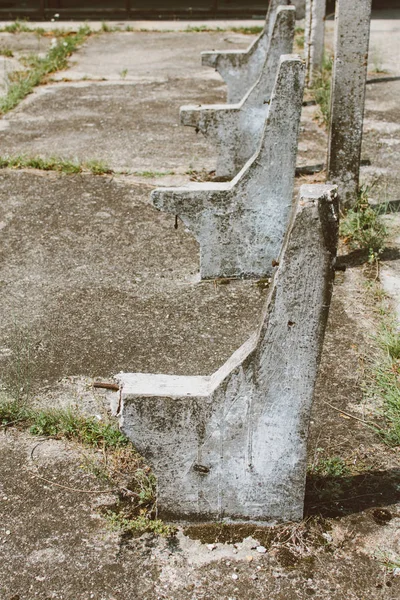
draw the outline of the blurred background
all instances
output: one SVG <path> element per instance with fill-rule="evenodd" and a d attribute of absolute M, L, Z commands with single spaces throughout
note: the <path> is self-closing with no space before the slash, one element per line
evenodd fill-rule
<path fill-rule="evenodd" d="M 57 20 L 70 19 L 169 19 L 188 18 L 192 19 L 217 18 L 252 18 L 259 19 L 264 18 L 268 4 L 268 0 L 120 0 L 0 0 L 0 20 L 15 19 L 46 20 L 56 17 Z M 381 17 L 394 17 L 386 12 L 395 8 L 400 8 L 400 0 L 373 0 L 373 10 L 387 13 Z M 303 18 L 305 0 L 292 0 L 298 10 L 298 18 Z M 327 0 L 327 14 L 331 16 L 334 12 L 334 0 Z"/>

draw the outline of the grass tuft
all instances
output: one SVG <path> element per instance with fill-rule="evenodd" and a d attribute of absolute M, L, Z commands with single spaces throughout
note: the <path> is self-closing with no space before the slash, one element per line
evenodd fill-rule
<path fill-rule="evenodd" d="M 296 27 L 295 29 L 295 33 L 294 44 L 296 51 L 299 51 L 304 49 L 305 39 L 305 35 L 304 28 L 302 27 Z"/>
<path fill-rule="evenodd" d="M 91 32 L 89 26 L 84 26 L 79 28 L 76 34 L 55 38 L 56 42 L 50 49 L 44 58 L 34 55 L 29 56 L 24 58 L 24 64 L 28 67 L 27 70 L 14 72 L 13 79 L 10 84 L 6 95 L 0 99 L 0 114 L 5 114 L 14 108 L 38 85 L 45 82 L 48 75 L 67 67 L 69 56 L 84 42 Z"/>
<path fill-rule="evenodd" d="M 29 407 L 25 401 L 4 399 L 0 399 L 0 429 L 12 426 L 22 429 L 27 429 L 33 435 L 69 440 L 79 443 L 83 446 L 101 450 L 93 459 L 85 457 L 87 469 L 97 477 L 119 491 L 119 500 L 114 510 L 106 510 L 105 517 L 112 527 L 123 532 L 139 535 L 145 532 L 149 532 L 168 537 L 174 535 L 176 529 L 165 524 L 156 517 L 156 479 L 137 452 L 131 443 L 113 423 L 82 414 L 72 407 L 65 409 L 36 409 Z M 126 480 L 127 475 L 130 482 L 121 483 L 121 478 Z"/>
<path fill-rule="evenodd" d="M 387 571 L 394 573 L 400 570 L 400 555 L 396 554 L 392 552 L 377 550 L 375 554 L 375 558 L 384 566 Z"/>
<path fill-rule="evenodd" d="M 61 410 L 51 409 L 31 409 L 23 402 L 16 400 L 0 401 L 0 425 L 6 427 L 16 423 L 28 429 L 34 435 L 49 436 L 61 439 L 73 440 L 87 446 L 106 449 L 116 449 L 124 447 L 129 444 L 128 439 L 112 424 L 103 422 L 93 417 L 87 417 L 70 408 Z"/>
<path fill-rule="evenodd" d="M 320 118 L 325 127 L 328 127 L 330 119 L 330 105 L 331 83 L 333 63 L 333 58 L 324 56 L 323 63 L 321 70 L 315 72 L 313 76 L 313 82 L 311 87 L 311 91 L 315 101 L 318 105 L 320 110 Z"/>
<path fill-rule="evenodd" d="M 253 26 L 243 27 L 245 26 L 239 27 L 231 27 L 230 30 L 236 33 L 240 33 L 246 35 L 254 35 L 259 34 L 263 31 L 264 27 L 264 26 L 259 25 L 261 26 Z"/>
<path fill-rule="evenodd" d="M 309 466 L 308 472 L 311 474 L 316 475 L 327 478 L 332 477 L 330 478 L 338 477 L 349 474 L 350 471 L 344 460 L 338 456 L 335 456 L 323 459 L 320 459 L 317 463 L 310 467 Z"/>
<path fill-rule="evenodd" d="M 16 33 L 27 32 L 31 32 L 32 30 L 26 21 L 20 20 L 17 19 L 16 21 L 8 25 L 6 25 L 0 30 L 2 31 L 15 34 Z"/>
<path fill-rule="evenodd" d="M 14 156 L 0 156 L 0 168 L 23 169 L 37 169 L 47 171 L 54 171 L 69 174 L 74 174 L 88 172 L 97 175 L 112 174 L 113 172 L 103 161 L 95 160 L 86 161 L 81 163 L 65 159 L 54 157 L 47 158 L 37 157 L 30 157 L 23 155 L 16 155 Z"/>
<path fill-rule="evenodd" d="M 340 228 L 340 234 L 344 239 L 343 241 L 352 249 L 367 249 L 369 252 L 369 262 L 373 263 L 378 261 L 384 249 L 387 236 L 387 231 L 379 216 L 378 212 L 371 207 L 368 202 L 368 188 L 362 188 L 355 206 L 348 210 L 341 221 Z"/>
<path fill-rule="evenodd" d="M 0 48 L 0 56 L 9 57 L 7 58 L 12 58 L 14 55 L 12 50 L 8 48 Z"/>
<path fill-rule="evenodd" d="M 89 160 L 82 163 L 82 170 L 84 171 L 86 170 L 95 175 L 113 174 L 113 170 L 109 167 L 101 160 Z"/>
<path fill-rule="evenodd" d="M 376 428 L 377 432 L 388 445 L 393 446 L 400 446 L 400 333 L 395 324 L 385 322 L 377 337 L 378 344 L 383 352 L 377 360 L 371 370 L 370 380 L 366 385 L 366 393 L 375 395 L 381 401 L 382 407 L 378 413 L 384 421 L 384 425 Z"/>
<path fill-rule="evenodd" d="M 155 178 L 162 177 L 170 175 L 174 175 L 176 173 L 173 171 L 163 171 L 165 172 L 157 171 L 137 171 L 133 172 L 133 175 L 140 177 L 149 178 Z"/>
<path fill-rule="evenodd" d="M 210 27 L 207 25 L 202 25 L 194 26 L 188 25 L 184 30 L 184 32 L 189 33 L 214 32 L 226 32 L 230 31 L 236 33 L 240 33 L 246 35 L 251 35 L 260 34 L 263 30 L 264 26 L 236 27 L 221 28 L 219 27 Z"/>
<path fill-rule="evenodd" d="M 137 533 L 141 534 L 147 532 L 151 532 L 164 537 L 170 537 L 174 536 L 176 532 L 176 528 L 170 525 L 165 524 L 162 520 L 149 518 L 146 514 L 141 514 L 133 519 L 124 516 L 123 512 L 115 513 L 109 510 L 110 511 L 106 511 L 105 516 L 113 530 L 118 530 L 124 533 Z"/>

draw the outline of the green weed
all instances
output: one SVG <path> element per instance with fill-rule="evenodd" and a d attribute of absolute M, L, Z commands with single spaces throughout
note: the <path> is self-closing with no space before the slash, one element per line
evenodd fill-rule
<path fill-rule="evenodd" d="M 136 171 L 132 173 L 134 174 L 133 175 L 146 178 L 155 178 L 162 177 L 170 175 L 174 175 L 176 173 L 173 171 L 167 171 L 163 172 L 155 171 Z"/>
<path fill-rule="evenodd" d="M 16 423 L 29 429 L 31 434 L 41 436 L 49 436 L 61 439 L 73 440 L 90 447 L 115 450 L 127 446 L 130 442 L 113 424 L 101 421 L 95 418 L 83 415 L 71 408 L 63 409 L 34 409 L 29 407 L 23 402 L 14 399 L 0 401 L 0 425 L 7 426 Z"/>
<path fill-rule="evenodd" d="M 387 236 L 387 232 L 385 227 L 380 218 L 379 213 L 370 206 L 368 202 L 368 188 L 362 188 L 355 206 L 347 211 L 341 221 L 340 228 L 340 234 L 343 238 L 345 243 L 352 249 L 367 249 L 369 253 L 369 262 L 372 263 L 378 261 L 384 249 Z"/>
<path fill-rule="evenodd" d="M 76 34 L 57 38 L 56 44 L 52 46 L 44 58 L 34 55 L 29 56 L 24 58 L 24 63 L 29 68 L 25 71 L 17 72 L 9 87 L 6 95 L 0 99 L 0 114 L 5 114 L 14 108 L 38 85 L 45 82 L 48 75 L 67 67 L 69 56 L 84 42 L 91 32 L 89 26 L 82 26 Z"/>
<path fill-rule="evenodd" d="M 230 30 L 236 33 L 240 33 L 246 35 L 254 35 L 259 34 L 263 31 L 264 27 L 260 25 L 261 26 L 240 27 L 231 27 Z"/>
<path fill-rule="evenodd" d="M 400 333 L 396 326 L 396 323 L 390 323 L 386 318 L 380 332 L 378 333 L 377 342 L 382 351 L 372 368 L 365 386 L 365 393 L 369 395 L 373 395 L 380 399 L 382 407 L 378 413 L 384 421 L 384 425 L 376 428 L 376 430 L 386 443 L 392 446 L 400 446 Z"/>
<path fill-rule="evenodd" d="M 315 101 L 318 104 L 320 112 L 320 118 L 324 125 L 328 128 L 330 117 L 330 105 L 331 83 L 333 62 L 333 58 L 324 56 L 323 62 L 321 70 L 315 72 L 313 78 L 313 82 L 311 87 L 311 91 Z"/>
<path fill-rule="evenodd" d="M 35 345 L 30 331 L 28 327 L 14 323 L 10 337 L 9 348 L 10 354 L 6 359 L 6 364 L 2 376 L 2 383 L 7 393 L 18 403 L 23 402 L 29 399 L 31 394 L 31 388 L 35 372 Z"/>
<path fill-rule="evenodd" d="M 101 29 L 102 32 L 110 32 L 114 29 L 105 22 L 102 22 Z"/>
<path fill-rule="evenodd" d="M 379 48 L 375 47 L 374 46 L 370 52 L 370 53 L 372 60 L 372 65 L 371 72 L 377 74 L 386 72 L 382 65 L 382 56 Z"/>
<path fill-rule="evenodd" d="M 84 171 L 86 170 L 95 175 L 113 174 L 113 170 L 109 167 L 102 161 L 98 160 L 90 160 L 82 163 L 82 170 Z"/>
<path fill-rule="evenodd" d="M 229 31 L 246 35 L 251 35 L 260 34 L 263 30 L 263 26 L 237 27 L 233 27 L 235 26 L 225 28 L 215 27 L 210 27 L 207 25 L 200 25 L 196 26 L 187 26 L 183 32 L 190 33 L 213 32 L 227 32 Z"/>
<path fill-rule="evenodd" d="M 11 400 L 5 397 L 0 399 L 0 428 L 13 426 L 22 429 L 26 429 L 33 435 L 70 440 L 88 448 L 101 449 L 101 454 L 83 456 L 83 463 L 81 467 L 90 472 L 105 483 L 118 490 L 121 500 L 116 511 L 107 510 L 106 517 L 112 527 L 125 532 L 135 532 L 140 534 L 147 531 L 167 537 L 173 535 L 176 530 L 156 518 L 156 479 L 129 441 L 113 423 L 82 414 L 72 407 L 64 409 L 50 409 L 30 408 L 25 401 Z M 130 483 L 125 483 L 128 476 Z"/>
<path fill-rule="evenodd" d="M 393 572 L 394 571 L 400 570 L 400 555 L 397 555 L 391 552 L 384 551 L 378 550 L 375 554 L 376 559 L 389 571 Z"/>
<path fill-rule="evenodd" d="M 311 474 L 316 475 L 327 478 L 333 478 L 343 476 L 349 474 L 350 471 L 344 460 L 340 456 L 336 456 L 328 458 L 321 459 L 314 465 L 309 468 L 308 472 Z"/>
<path fill-rule="evenodd" d="M 305 39 L 305 35 L 304 28 L 300 27 L 296 27 L 295 30 L 294 45 L 297 51 L 298 50 L 302 50 L 304 49 Z"/>
<path fill-rule="evenodd" d="M 212 30 L 220 31 L 219 27 L 215 29 L 208 27 L 210 26 L 205 25 L 193 26 L 189 25 L 185 28 L 184 32 L 189 33 L 207 32 L 214 31 Z"/>
<path fill-rule="evenodd" d="M 23 155 L 17 155 L 13 156 L 0 156 L 0 168 L 23 169 L 37 169 L 47 171 L 54 171 L 69 174 L 74 174 L 78 173 L 89 172 L 95 175 L 111 174 L 113 171 L 104 162 L 96 160 L 91 160 L 80 163 L 75 161 L 53 157 L 48 158 L 36 157 L 30 157 Z"/>
<path fill-rule="evenodd" d="M 28 32 L 32 31 L 27 22 L 20 20 L 16 20 L 16 21 L 8 25 L 4 26 L 1 30 L 2 32 L 15 33 Z"/>
<path fill-rule="evenodd" d="M 148 516 L 149 515 L 141 514 L 133 518 L 127 518 L 122 512 L 118 513 L 115 513 L 109 510 L 105 514 L 106 519 L 113 530 L 121 531 L 124 533 L 134 533 L 141 534 L 147 532 L 151 532 L 164 537 L 171 537 L 175 534 L 176 530 L 173 526 L 167 525 L 162 521 L 158 519 L 153 519 Z"/>
<path fill-rule="evenodd" d="M 369 280 L 366 284 L 366 288 L 372 300 L 375 304 L 375 313 L 379 316 L 380 324 L 373 339 L 375 348 L 374 356 L 368 361 L 365 378 L 363 382 L 363 392 L 367 399 L 374 398 L 380 408 L 375 411 L 379 421 L 373 428 L 388 446 L 400 446 L 400 330 L 399 325 L 392 313 L 390 303 L 385 292 L 377 281 Z"/>
<path fill-rule="evenodd" d="M 379 334 L 377 339 L 380 346 L 384 351 L 388 358 L 394 361 L 400 360 L 400 333 L 395 327 L 397 326 L 394 324 L 384 323 Z"/>
<path fill-rule="evenodd" d="M 4 56 L 10 58 L 12 58 L 14 55 L 12 50 L 8 48 L 0 48 L 0 56 Z"/>
<path fill-rule="evenodd" d="M 32 423 L 28 429 L 33 435 L 58 437 L 76 441 L 82 444 L 93 447 L 100 447 L 106 449 L 114 449 L 125 446 L 129 443 L 126 437 L 113 425 L 109 423 L 105 423 L 95 418 L 84 416 L 71 409 L 57 410 L 47 410 L 33 411 L 32 416 Z"/>
<path fill-rule="evenodd" d="M 24 424 L 28 421 L 29 417 L 29 412 L 24 403 L 18 400 L 10 400 L 6 398 L 2 398 L 0 401 L 0 427 L 5 427 L 20 424 Z"/>
<path fill-rule="evenodd" d="M 350 484 L 351 478 L 349 478 L 350 470 L 345 461 L 339 455 L 322 459 L 321 458 L 308 467 L 307 472 L 308 477 L 313 481 L 314 493 L 320 501 L 331 501 L 341 497 Z"/>

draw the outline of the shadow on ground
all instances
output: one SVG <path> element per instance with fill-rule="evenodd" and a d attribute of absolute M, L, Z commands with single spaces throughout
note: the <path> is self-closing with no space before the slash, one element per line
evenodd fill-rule
<path fill-rule="evenodd" d="M 332 476 L 326 477 L 318 475 L 311 475 L 307 476 L 305 507 L 305 515 L 309 517 L 319 515 L 325 518 L 332 518 L 350 514 L 361 513 L 367 509 L 387 506 L 400 500 L 400 469 L 383 470 L 369 471 L 355 475 Z"/>

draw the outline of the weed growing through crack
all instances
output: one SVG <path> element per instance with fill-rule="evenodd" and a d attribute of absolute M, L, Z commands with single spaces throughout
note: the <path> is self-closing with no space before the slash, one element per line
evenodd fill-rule
<path fill-rule="evenodd" d="M 92 33 L 88 26 L 79 27 L 79 31 L 75 34 L 54 38 L 55 42 L 51 47 L 44 58 L 34 55 L 23 58 L 23 62 L 27 69 L 23 71 L 14 72 L 13 76 L 13 80 L 10 84 L 6 95 L 0 99 L 0 114 L 5 114 L 17 106 L 36 86 L 45 82 L 48 75 L 67 67 L 69 57 L 87 38 Z M 23 29 L 18 29 L 18 31 L 23 31 Z"/>
<path fill-rule="evenodd" d="M 125 533 L 133 534 L 136 533 L 140 535 L 144 532 L 151 532 L 164 537 L 171 537 L 176 533 L 176 529 L 173 526 L 165 524 L 161 519 L 148 519 L 143 513 L 134 519 L 127 518 L 121 513 L 115 513 L 109 510 L 104 514 L 110 526 L 114 530 L 121 531 Z"/>
<path fill-rule="evenodd" d="M 190 26 L 191 25 L 186 27 L 183 31 L 186 33 L 191 33 L 214 32 L 229 32 L 229 31 L 246 35 L 256 35 L 260 34 L 263 30 L 263 26 L 252 26 L 244 27 L 246 26 L 238 27 L 233 26 L 226 28 L 215 27 L 211 27 L 207 25 Z"/>
<path fill-rule="evenodd" d="M 378 407 L 375 412 L 379 421 L 372 428 L 386 444 L 392 447 L 400 447 L 400 326 L 393 314 L 391 306 L 385 291 L 377 280 L 367 280 L 366 288 L 374 305 L 375 313 L 381 322 L 373 339 L 375 351 L 367 363 L 363 386 L 363 392 L 367 400 L 373 398 Z"/>
<path fill-rule="evenodd" d="M 30 157 L 23 155 L 16 155 L 14 156 L 0 156 L 0 168 L 23 169 L 37 169 L 47 171 L 54 171 L 69 174 L 74 174 L 78 173 L 89 172 L 95 175 L 111 174 L 114 172 L 102 161 L 96 160 L 92 160 L 81 162 L 54 157 L 47 158 L 37 157 Z"/>
<path fill-rule="evenodd" d="M 375 554 L 375 558 L 382 564 L 387 571 L 394 573 L 400 571 L 400 555 L 396 554 L 387 551 L 377 550 Z"/>
<path fill-rule="evenodd" d="M 0 48 L 0 56 L 3 56 L 8 58 L 12 58 L 14 55 L 12 50 L 8 48 Z"/>
<path fill-rule="evenodd" d="M 162 172 L 158 171 L 136 171 L 132 173 L 132 174 L 139 177 L 150 178 L 157 178 L 171 175 L 175 175 L 175 171 L 166 171 Z"/>
<path fill-rule="evenodd" d="M 352 249 L 367 249 L 369 254 L 369 262 L 372 264 L 378 261 L 384 249 L 387 238 L 387 232 L 385 227 L 380 218 L 379 212 L 372 207 L 368 201 L 368 188 L 361 188 L 357 202 L 354 207 L 348 210 L 341 221 L 340 228 L 340 233 L 344 242 Z"/>
<path fill-rule="evenodd" d="M 16 19 L 18 20 L 1 28 L 0 32 L 14 33 L 12 34 L 20 33 L 33 32 L 38 33 L 39 30 L 42 35 L 46 32 L 43 28 L 38 28 L 32 29 L 26 21 Z"/>
<path fill-rule="evenodd" d="M 230 31 L 237 33 L 240 33 L 246 35 L 260 35 L 264 28 L 265 27 L 260 25 L 258 26 L 250 26 L 244 27 L 246 26 L 236 27 L 232 27 L 231 26 Z"/>
<path fill-rule="evenodd" d="M 84 457 L 82 468 L 90 472 L 117 492 L 119 499 L 114 510 L 108 509 L 104 515 L 113 528 L 125 532 L 135 532 L 139 535 L 148 530 L 162 536 L 171 536 L 176 531 L 156 517 L 156 481 L 154 476 L 138 454 L 131 443 L 111 421 L 99 419 L 79 413 L 75 408 L 57 409 L 31 408 L 26 401 L 19 399 L 9 399 L 5 395 L 0 401 L 0 428 L 14 427 L 27 430 L 33 435 L 55 439 L 74 441 L 84 447 L 102 451 L 92 456 Z"/>
<path fill-rule="evenodd" d="M 122 533 L 132 535 L 139 535 L 145 532 L 151 532 L 166 537 L 170 537 L 174 535 L 176 530 L 173 526 L 167 525 L 161 520 L 157 518 L 156 501 L 156 479 L 147 466 L 139 466 L 134 471 L 130 471 L 132 478 L 129 490 L 124 490 L 117 504 L 111 509 L 107 509 L 104 514 L 112 529 L 121 531 Z"/>
<path fill-rule="evenodd" d="M 320 458 L 307 468 L 307 475 L 309 482 L 312 482 L 312 495 L 318 499 L 318 502 L 323 502 L 339 499 L 348 488 L 351 480 L 349 476 L 351 471 L 347 463 L 339 456 L 331 456 L 333 457 Z"/>
<path fill-rule="evenodd" d="M 373 47 L 371 52 L 370 50 L 370 55 L 372 59 L 372 63 L 371 72 L 377 74 L 385 73 L 386 72 L 382 65 L 382 56 L 380 51 L 378 47 Z"/>
<path fill-rule="evenodd" d="M 331 477 L 337 477 L 349 474 L 349 469 L 346 463 L 341 457 L 337 456 L 321 459 L 309 468 L 308 472 L 311 474 L 317 475 L 328 478 Z"/>
<path fill-rule="evenodd" d="M 381 401 L 382 407 L 379 411 L 379 416 L 384 420 L 384 425 L 377 427 L 376 431 L 389 446 L 400 446 L 400 332 L 395 323 L 384 322 L 384 323 L 377 337 L 377 342 L 381 349 L 382 353 L 375 362 L 371 369 L 370 376 L 365 388 L 365 392 L 369 395 L 373 394 Z"/>
<path fill-rule="evenodd" d="M 95 175 L 113 174 L 113 170 L 109 167 L 102 161 L 93 159 L 93 160 L 86 161 L 82 163 L 82 170 L 84 171 L 86 170 Z"/>
<path fill-rule="evenodd" d="M 333 63 L 333 58 L 324 56 L 322 66 L 322 68 L 314 73 L 312 86 L 311 87 L 311 91 L 315 101 L 318 104 L 320 112 L 320 119 L 325 126 L 328 127 L 330 118 L 330 105 L 331 83 Z"/>
<path fill-rule="evenodd" d="M 84 445 L 97 448 L 116 449 L 127 446 L 130 442 L 113 424 L 101 421 L 93 417 L 88 417 L 71 408 L 65 409 L 32 409 L 25 403 L 15 399 L 0 402 L 0 425 L 6 427 L 16 423 L 28 429 L 33 435 L 46 436 L 61 439 L 73 440 Z"/>
<path fill-rule="evenodd" d="M 295 30 L 294 44 L 296 51 L 302 50 L 304 49 L 305 39 L 305 35 L 304 28 L 300 27 L 296 27 Z"/>
<path fill-rule="evenodd" d="M 4 389 L 18 404 L 22 404 L 30 399 L 32 383 L 34 379 L 35 371 L 35 347 L 29 327 L 14 322 L 8 350 L 9 354 L 6 358 L 1 378 Z"/>

